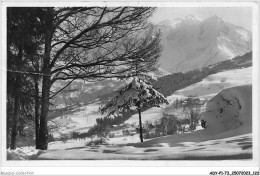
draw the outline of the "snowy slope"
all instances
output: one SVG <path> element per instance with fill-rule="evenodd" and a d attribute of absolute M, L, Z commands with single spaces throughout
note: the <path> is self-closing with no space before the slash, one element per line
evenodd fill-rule
<path fill-rule="evenodd" d="M 192 96 L 207 98 L 209 98 L 216 95 L 217 93 L 226 88 L 237 86 L 239 85 L 252 84 L 252 67 L 248 67 L 248 68 L 237 69 L 221 72 L 208 76 L 205 78 L 200 82 L 191 85 L 183 89 L 179 90 L 174 93 L 175 95 Z"/>
<path fill-rule="evenodd" d="M 100 107 L 100 102 L 98 101 L 91 104 L 86 105 L 79 108 L 79 111 L 74 112 L 68 115 L 66 115 L 60 116 L 49 121 L 48 122 L 48 126 L 50 130 L 51 133 L 53 134 L 54 138 L 58 138 L 63 134 L 68 134 L 74 132 L 84 132 L 88 131 L 90 127 L 94 126 L 95 123 L 96 125 L 96 119 L 101 117 L 101 113 L 99 109 Z"/>
<path fill-rule="evenodd" d="M 252 67 L 245 68 L 226 71 L 224 71 L 216 74 L 210 75 L 204 79 L 200 82 L 196 83 L 185 88 L 177 91 L 172 95 L 167 97 L 167 99 L 170 104 L 166 107 L 165 105 L 160 108 L 155 107 L 141 113 L 143 122 L 148 121 L 153 121 L 157 120 L 162 117 L 163 113 L 174 114 L 180 118 L 184 118 L 183 113 L 176 110 L 171 106 L 177 97 L 179 99 L 190 96 L 194 96 L 198 97 L 202 99 L 208 99 L 214 96 L 219 92 L 224 89 L 230 87 L 252 83 L 251 76 L 252 78 Z M 54 118 L 48 122 L 49 129 L 55 138 L 59 137 L 63 134 L 68 134 L 74 131 L 79 132 L 85 132 L 89 130 L 96 123 L 96 119 L 102 116 L 99 109 L 101 104 L 107 101 L 101 101 L 109 98 L 107 97 L 101 97 L 101 99 L 97 101 L 96 100 L 75 109 L 71 113 L 62 115 L 63 113 L 58 114 L 58 117 Z M 133 123 L 138 124 L 138 115 L 136 114 L 126 121 L 126 123 L 133 124 Z M 117 85 L 114 89 L 118 89 Z M 119 84 L 122 85 L 123 81 Z M 103 85 L 102 83 L 97 85 Z M 113 86 L 108 85 L 112 88 Z"/>
<path fill-rule="evenodd" d="M 130 79 L 120 80 L 112 79 L 105 80 L 97 82 L 77 82 L 70 87 L 74 89 L 77 89 L 78 95 L 73 96 L 72 93 L 66 94 L 68 95 L 60 94 L 56 103 L 61 101 L 57 111 L 56 116 L 58 117 L 54 117 L 48 121 L 48 125 L 51 133 L 53 134 L 54 138 L 58 138 L 64 134 L 69 134 L 73 132 L 87 132 L 91 126 L 92 128 L 96 123 L 96 119 L 103 117 L 100 110 L 102 103 L 107 102 L 112 93 L 116 91 L 121 87 L 125 86 Z M 168 74 L 169 73 L 159 68 L 155 71 L 148 74 L 153 77 L 157 78 Z M 64 102 L 69 102 L 75 106 L 69 113 L 64 113 L 62 109 L 58 109 L 65 106 Z M 86 97 L 91 97 L 95 100 L 88 99 L 85 103 Z M 79 102 L 76 105 L 75 102 Z M 66 101 L 63 99 L 67 99 Z M 69 100 L 74 99 L 71 101 Z"/>
<path fill-rule="evenodd" d="M 224 89 L 231 87 L 237 86 L 241 85 L 252 84 L 252 67 L 247 67 L 249 68 L 238 69 L 227 71 L 226 71 L 211 75 L 207 77 L 200 82 L 196 83 L 185 88 L 177 91 L 172 95 L 167 97 L 169 103 L 168 107 L 164 105 L 160 108 L 155 107 L 142 112 L 142 120 L 143 122 L 148 121 L 154 121 L 162 117 L 163 113 L 174 114 L 175 114 L 179 116 L 182 114 L 178 114 L 178 111 L 172 108 L 172 104 L 177 98 L 179 99 L 184 98 L 190 96 L 195 96 L 204 99 L 210 99 Z M 130 124 L 134 123 L 138 124 L 138 114 L 135 114 L 130 118 L 125 122 Z"/>
<path fill-rule="evenodd" d="M 145 142 L 125 145 L 108 145 L 86 146 L 84 141 L 72 141 L 62 144 L 60 141 L 58 145 L 52 144 L 51 150 L 43 151 L 20 149 L 16 151 L 8 151 L 8 159 L 18 160 L 21 159 L 34 159 L 43 160 L 47 159 L 74 160 L 90 159 L 107 160 L 189 160 L 204 160 L 247 159 L 252 159 L 252 102 L 252 85 L 245 85 L 226 89 L 222 91 L 208 102 L 206 111 L 202 117 L 207 121 L 206 129 L 197 131 L 190 133 L 179 134 L 163 137 L 156 138 Z"/>
<path fill-rule="evenodd" d="M 169 136 L 152 140 L 142 143 L 135 144 L 134 146 L 143 147 L 149 147 L 161 145 L 162 143 L 166 143 L 169 146 L 175 146 L 182 142 L 199 142 L 216 139 L 226 138 L 245 134 L 252 133 L 252 85 L 244 85 L 230 88 L 222 91 L 217 95 L 213 98 L 210 101 L 207 105 L 206 112 L 201 117 L 207 121 L 205 130 L 201 130 L 190 133 Z"/>
<path fill-rule="evenodd" d="M 199 97 L 205 99 L 209 99 L 211 98 L 221 91 L 226 88 L 242 85 L 248 84 L 252 83 L 252 67 L 247 67 L 249 68 L 238 69 L 226 71 L 211 75 L 207 77 L 200 82 L 189 86 L 183 89 L 176 91 L 173 95 L 166 97 L 170 105 L 162 105 L 162 108 L 155 107 L 142 112 L 142 121 L 153 121 L 157 120 L 162 117 L 163 113 L 174 114 L 178 116 L 179 118 L 183 118 L 181 112 L 172 108 L 172 105 L 176 98 L 180 99 L 191 95 Z M 84 132 L 88 131 L 90 127 L 94 126 L 96 123 L 96 119 L 102 117 L 101 113 L 99 109 L 101 105 L 99 101 L 86 105 L 82 106 L 79 110 L 67 115 L 60 116 L 48 122 L 48 124 L 54 137 L 60 137 L 61 134 L 68 134 L 74 131 L 79 132 Z M 132 123 L 139 124 L 138 114 L 135 114 L 124 123 L 134 124 Z"/>
<path fill-rule="evenodd" d="M 188 17 L 168 20 L 163 21 L 157 25 L 157 29 L 161 31 L 162 35 L 162 41 L 163 49 L 160 61 L 162 68 L 170 72 L 184 72 L 199 68 L 225 60 L 230 59 L 236 56 L 245 54 L 247 52 L 251 51 L 252 45 L 252 36 L 251 32 L 241 27 L 235 25 L 228 22 L 224 22 L 221 18 L 214 16 L 208 18 L 202 21 L 193 16 L 186 16 Z"/>
<path fill-rule="evenodd" d="M 252 159 L 252 134 L 241 135 L 227 138 L 205 141 L 201 140 L 197 142 L 180 142 L 173 146 L 168 145 L 170 138 L 160 138 L 162 143 L 161 143 L 156 146 L 144 146 L 148 144 L 143 142 L 143 145 L 138 147 L 130 146 L 101 146 L 103 145 L 92 147 L 84 146 L 72 148 L 69 149 L 69 153 L 66 149 L 44 151 L 40 153 L 37 159 L 40 160 L 84 160 L 215 160 L 248 159 Z"/>
<path fill-rule="evenodd" d="M 191 160 L 202 159 L 206 160 L 209 159 L 221 160 L 228 159 L 252 159 L 252 102 L 252 85 L 245 85 L 230 88 L 224 90 L 214 97 L 210 101 L 207 105 L 207 109 L 203 116 L 204 119 L 207 120 L 207 125 L 206 129 L 188 133 L 180 134 L 157 138 L 141 143 L 130 144 L 127 146 L 103 146 L 103 145 L 92 147 L 82 146 L 73 148 L 71 144 L 70 152 L 64 149 L 45 151 L 38 156 L 38 159 L 128 159 L 126 160 L 132 159 L 149 160 L 158 159 L 162 160 L 167 159 Z M 223 112 L 220 108 L 224 109 Z"/>

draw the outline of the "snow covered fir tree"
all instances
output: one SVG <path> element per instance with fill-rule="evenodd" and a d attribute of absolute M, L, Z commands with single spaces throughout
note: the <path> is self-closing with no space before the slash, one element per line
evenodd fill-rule
<path fill-rule="evenodd" d="M 135 76 L 129 84 L 125 87 L 118 91 L 119 92 L 117 96 L 110 100 L 105 106 L 101 108 L 102 114 L 106 111 L 108 112 L 108 116 L 113 115 L 115 114 L 120 116 L 120 112 L 130 111 L 129 110 L 134 107 L 137 109 L 139 116 L 139 128 L 140 138 L 141 142 L 143 142 L 143 138 L 142 127 L 143 126 L 141 118 L 141 110 L 144 105 L 146 106 L 153 107 L 160 107 L 160 103 L 161 104 L 165 103 L 168 104 L 168 102 L 166 98 L 160 93 L 150 84 L 143 78 L 147 76 Z"/>
<path fill-rule="evenodd" d="M 189 15 L 193 8 L 179 7 L 109 6 L 45 7 L 7 7 L 7 50 L 6 80 L 7 86 L 6 99 L 6 114 L 3 119 L 6 123 L 5 150 L 7 154 L 7 160 L 115 160 L 115 162 L 123 160 L 220 160 L 234 160 L 253 161 L 253 151 L 252 110 L 256 104 L 252 98 L 253 89 L 252 85 L 253 61 L 252 40 L 253 36 L 249 22 L 253 20 L 249 8 L 239 7 L 219 7 L 209 13 L 209 8 L 200 8 L 198 14 Z M 232 18 L 224 17 L 228 14 L 244 19 L 239 23 Z M 184 15 L 177 15 L 180 10 Z M 242 10 L 242 15 L 235 13 Z"/>

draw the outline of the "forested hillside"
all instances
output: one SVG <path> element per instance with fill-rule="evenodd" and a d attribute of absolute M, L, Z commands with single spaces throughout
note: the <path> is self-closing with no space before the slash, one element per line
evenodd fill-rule
<path fill-rule="evenodd" d="M 238 56 L 230 60 L 223 61 L 212 65 L 210 65 L 201 69 L 198 69 L 184 73 L 176 73 L 168 75 L 158 78 L 158 80 L 153 82 L 153 85 L 158 88 L 161 93 L 165 96 L 168 96 L 174 93 L 175 91 L 183 88 L 190 85 L 201 81 L 201 80 L 209 75 L 217 73 L 222 71 L 241 68 L 244 67 L 248 67 L 252 66 L 252 52 L 249 52 L 242 56 Z"/>

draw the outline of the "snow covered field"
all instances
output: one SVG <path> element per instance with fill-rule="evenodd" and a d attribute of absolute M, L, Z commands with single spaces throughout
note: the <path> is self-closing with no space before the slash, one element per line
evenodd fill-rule
<path fill-rule="evenodd" d="M 91 146 L 87 147 L 85 146 L 74 148 L 70 148 L 68 153 L 66 150 L 57 150 L 44 152 L 39 155 L 39 159 L 248 159 L 252 158 L 252 102 L 252 85 L 245 85 L 224 90 L 212 99 L 207 105 L 206 111 L 202 117 L 207 121 L 207 128 L 203 130 L 199 130 L 192 133 L 179 134 L 175 135 L 157 138 L 141 143 L 129 144 L 126 146 L 114 146 L 109 145 Z"/>
<path fill-rule="evenodd" d="M 119 144 L 113 139 L 105 145 L 94 145 L 86 146 L 87 141 L 68 141 L 67 143 L 57 142 L 49 144 L 49 150 L 45 151 L 39 151 L 34 159 L 46 160 L 53 159 L 67 160 L 96 159 L 102 159 L 145 160 L 150 160 L 154 159 L 159 160 L 172 160 L 177 159 L 183 160 L 187 159 L 189 160 L 204 159 L 208 160 L 213 159 L 252 159 L 252 85 L 246 85 L 229 88 L 222 91 L 208 102 L 205 114 L 201 117 L 208 121 L 206 129 L 202 129 L 191 133 L 186 133 L 167 136 L 145 141 L 142 143 L 131 143 L 130 140 L 137 140 L 133 142 L 139 141 L 138 135 L 126 137 L 125 142 L 129 144 Z M 14 153 L 9 153 L 9 158 L 19 159 L 17 158 Z"/>
<path fill-rule="evenodd" d="M 252 158 L 252 136 L 253 135 L 249 134 L 242 135 L 228 138 L 221 139 L 196 142 L 179 142 L 174 146 L 170 146 L 167 140 L 173 141 L 174 135 L 161 140 L 166 143 L 159 143 L 156 145 L 150 147 L 143 145 L 138 147 L 130 146 L 106 146 L 102 145 L 96 146 L 84 146 L 72 148 L 57 150 L 41 151 L 38 159 L 44 160 L 47 159 L 74 160 L 83 160 L 85 159 L 90 160 L 94 159 L 101 160 L 110 160 L 108 159 L 117 160 L 154 160 L 154 159 L 158 160 L 179 159 L 183 160 L 188 159 L 188 160 L 205 159 L 248 159 Z"/>

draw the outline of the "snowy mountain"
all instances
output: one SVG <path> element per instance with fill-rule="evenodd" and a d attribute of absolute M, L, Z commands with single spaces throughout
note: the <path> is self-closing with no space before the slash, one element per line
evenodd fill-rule
<path fill-rule="evenodd" d="M 240 27 L 228 22 L 224 22 L 221 18 L 214 16 L 208 18 L 204 20 L 197 19 L 196 17 L 190 15 L 184 18 L 171 19 L 163 21 L 156 25 L 156 28 L 162 32 L 162 42 L 163 48 L 162 55 L 160 60 L 161 68 L 170 72 L 184 72 L 199 68 L 225 60 L 230 59 L 236 56 L 245 54 L 247 52 L 251 51 L 252 47 L 252 36 L 251 32 L 242 27 Z"/>

